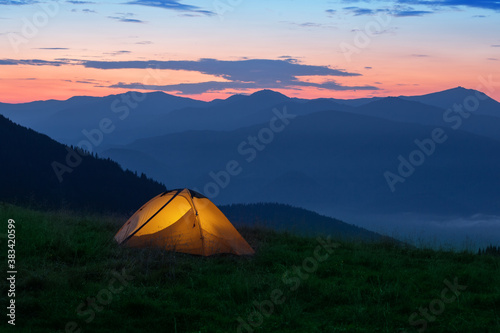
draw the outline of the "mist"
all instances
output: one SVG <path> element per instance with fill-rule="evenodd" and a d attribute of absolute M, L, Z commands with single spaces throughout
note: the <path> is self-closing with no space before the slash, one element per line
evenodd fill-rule
<path fill-rule="evenodd" d="M 476 251 L 491 244 L 496 244 L 500 237 L 500 216 L 492 215 L 476 214 L 469 216 L 457 216 L 431 215 L 412 213 L 384 214 L 365 214 L 357 212 L 335 209 L 322 205 L 308 205 L 304 208 L 310 209 L 327 216 L 334 217 L 347 222 L 409 243 L 414 246 L 438 249 L 447 249 L 459 251 L 464 250 Z"/>

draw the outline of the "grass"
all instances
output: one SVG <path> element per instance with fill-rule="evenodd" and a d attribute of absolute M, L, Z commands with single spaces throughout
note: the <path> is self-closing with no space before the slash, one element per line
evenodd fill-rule
<path fill-rule="evenodd" d="M 155 249 L 133 249 L 120 247 L 113 240 L 114 234 L 125 221 L 123 217 L 84 216 L 68 212 L 43 213 L 0 203 L 0 217 L 4 226 L 9 217 L 16 221 L 16 257 L 17 267 L 16 296 L 16 327 L 7 326 L 5 313 L 0 332 L 239 332 L 306 332 L 500 332 L 500 258 L 469 253 L 398 247 L 388 243 L 371 244 L 337 241 L 340 246 L 331 250 L 326 260 L 319 262 L 314 253 L 319 244 L 317 240 L 269 230 L 248 228 L 239 230 L 257 252 L 252 258 L 227 255 L 202 257 L 166 252 Z M 444 295 L 453 301 L 438 309 L 445 279 L 468 287 L 458 295 L 450 292 Z M 431 305 L 441 312 L 425 322 L 418 311 Z M 8 288 L 3 278 L 0 299 L 4 310 L 8 301 L 7 294 Z M 6 263 L 7 243 L 5 238 L 1 238 L 0 258 Z M 116 276 L 124 271 L 129 277 L 121 282 Z M 410 316 L 416 312 L 413 326 L 409 322 Z M 320 255 L 326 257 L 325 249 L 321 249 Z"/>

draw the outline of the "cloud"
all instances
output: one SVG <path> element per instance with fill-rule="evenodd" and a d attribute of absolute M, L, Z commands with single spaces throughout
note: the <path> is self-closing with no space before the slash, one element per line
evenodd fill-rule
<path fill-rule="evenodd" d="M 324 11 L 328 14 L 329 17 L 333 17 L 337 12 L 337 10 L 332 9 L 328 9 Z"/>
<path fill-rule="evenodd" d="M 303 23 L 293 23 L 296 25 L 302 27 L 319 27 L 323 26 L 322 24 L 310 22 L 307 22 Z"/>
<path fill-rule="evenodd" d="M 345 7 L 342 9 L 355 16 L 359 16 L 366 15 L 371 16 L 380 13 L 384 13 L 396 17 L 415 17 L 427 15 L 434 13 L 439 10 L 448 7 L 454 9 L 457 7 L 468 7 L 485 9 L 500 12 L 500 1 L 496 0 L 438 0 L 438 1 L 422 0 L 344 0 L 343 3 L 348 3 L 350 4 L 364 2 L 364 3 L 373 4 L 386 3 L 390 5 L 383 8 L 366 8 L 354 6 Z M 418 10 L 410 6 L 420 6 Z M 477 15 L 473 17 L 486 17 L 483 15 Z"/>
<path fill-rule="evenodd" d="M 64 65 L 69 63 L 68 61 L 64 60 L 49 61 L 36 59 L 22 60 L 4 59 L 0 59 L 0 66 L 3 65 L 21 65 L 42 66 L 59 66 Z"/>
<path fill-rule="evenodd" d="M 496 47 L 494 48 L 500 47 L 500 44 L 495 44 L 497 45 L 491 45 L 491 47 Z"/>
<path fill-rule="evenodd" d="M 119 83 L 110 87 L 116 88 L 139 89 L 170 91 L 179 91 L 183 94 L 198 94 L 210 91 L 219 91 L 227 89 L 284 89 L 294 87 L 313 87 L 330 90 L 377 90 L 378 88 L 370 86 L 344 86 L 330 80 L 322 83 L 316 83 L 301 81 L 299 76 L 340 76 L 345 77 L 361 75 L 359 74 L 346 72 L 342 70 L 334 69 L 324 66 L 315 66 L 300 64 L 293 58 L 286 57 L 285 60 L 272 60 L 262 59 L 227 61 L 212 59 L 202 59 L 198 61 L 136 61 L 114 62 L 102 62 L 88 61 L 83 65 L 90 68 L 108 69 L 125 68 L 146 68 L 151 67 L 161 69 L 194 71 L 223 78 L 227 82 L 214 81 L 195 83 L 186 83 L 160 86 L 156 85 L 147 86 L 137 83 Z"/>
<path fill-rule="evenodd" d="M 189 5 L 181 3 L 181 1 L 177 0 L 136 0 L 132 1 L 129 1 L 125 4 L 148 6 L 153 7 L 157 7 L 169 10 L 173 10 L 178 11 L 194 13 L 200 14 L 208 16 L 213 16 L 216 14 L 212 11 L 204 10 L 197 6 Z"/>
<path fill-rule="evenodd" d="M 383 11 L 381 10 L 375 10 L 366 8 L 354 7 L 350 6 L 352 7 L 344 7 L 343 9 L 355 15 L 355 16 L 368 15 L 373 15 L 377 13 L 377 11 Z"/>
<path fill-rule="evenodd" d="M 357 3 L 361 2 L 374 4 L 383 2 L 392 4 L 394 6 L 407 5 L 424 6 L 430 8 L 449 7 L 453 8 L 458 6 L 467 7 L 479 8 L 492 10 L 496 11 L 500 11 L 500 1 L 496 0 L 429 0 L 343 0 L 342 3 Z"/>
<path fill-rule="evenodd" d="M 383 30 L 375 31 L 370 32 L 374 35 L 392 34 L 395 34 L 399 28 L 397 27 L 391 27 Z M 350 31 L 354 33 L 357 32 L 361 32 L 364 30 L 358 29 L 353 29 Z"/>
<path fill-rule="evenodd" d="M 125 50 L 121 50 L 119 51 L 103 53 L 104 55 L 108 55 L 115 56 L 125 54 L 130 54 L 131 52 L 132 51 Z"/>
<path fill-rule="evenodd" d="M 69 48 L 57 47 L 46 47 L 44 48 L 35 48 L 33 49 L 42 50 L 69 50 Z"/>
<path fill-rule="evenodd" d="M 228 61 L 224 60 L 210 59 L 201 59 L 197 61 L 158 61 L 154 60 L 146 61 L 86 61 L 82 63 L 86 68 L 107 69 L 125 69 L 134 68 L 139 69 L 154 68 L 172 70 L 179 70 L 196 71 L 204 74 L 220 76 L 229 79 L 245 81 L 252 81 L 267 77 L 283 76 L 288 74 L 296 76 L 318 75 L 321 76 L 358 76 L 361 74 L 352 73 L 324 66 L 306 65 L 283 60 L 257 59 Z"/>
<path fill-rule="evenodd" d="M 98 13 L 94 10 L 88 9 L 80 9 L 82 10 L 76 9 L 71 9 L 71 12 L 75 13 L 78 12 L 82 12 L 87 14 L 94 13 Z"/>
<path fill-rule="evenodd" d="M 68 0 L 65 2 L 77 5 L 92 4 L 96 4 L 95 2 L 89 1 L 78 1 L 72 0 Z"/>
<path fill-rule="evenodd" d="M 282 56 L 279 56 L 278 59 L 283 59 L 285 61 L 292 63 L 299 63 L 299 60 L 297 58 L 286 55 Z M 247 59 L 246 57 L 245 59 Z"/>
<path fill-rule="evenodd" d="M 329 26 L 319 23 L 309 22 L 300 23 L 283 21 L 281 22 L 285 23 L 302 28 L 331 28 L 333 27 Z"/>
<path fill-rule="evenodd" d="M 441 7 L 446 6 L 450 7 L 459 6 L 464 6 L 478 8 L 488 9 L 498 11 L 500 11 L 500 2 L 497 0 L 442 0 L 438 1 L 420 0 L 398 0 L 397 3 L 416 5 L 424 5 L 434 7 L 439 6 Z"/>
<path fill-rule="evenodd" d="M 404 17 L 417 16 L 421 16 L 434 13 L 432 12 L 434 11 L 416 10 L 412 7 L 397 5 L 390 9 L 389 8 L 381 9 L 375 9 L 356 7 L 354 6 L 342 8 L 349 13 L 353 14 L 355 16 L 360 16 L 364 15 L 371 16 L 382 13 L 396 17 Z"/>
<path fill-rule="evenodd" d="M 146 22 L 141 20 L 130 18 L 136 15 L 132 13 L 116 13 L 117 15 L 121 15 L 119 16 L 108 16 L 108 18 L 116 20 L 120 22 L 131 23 L 144 23 Z"/>
<path fill-rule="evenodd" d="M 79 65 L 89 68 L 106 70 L 115 69 L 140 69 L 155 68 L 161 70 L 180 70 L 196 72 L 217 77 L 222 80 L 194 83 L 186 83 L 158 86 L 144 86 L 138 83 L 119 83 L 110 87 L 116 88 L 143 89 L 170 91 L 179 91 L 183 94 L 198 94 L 209 91 L 219 91 L 227 89 L 288 89 L 304 87 L 312 87 L 329 90 L 378 90 L 379 88 L 371 86 L 345 86 L 332 80 L 331 77 L 352 77 L 361 76 L 361 74 L 348 72 L 341 69 L 336 69 L 325 66 L 308 65 L 299 63 L 297 59 L 286 56 L 281 60 L 257 59 L 236 60 L 232 61 L 212 59 L 201 59 L 197 61 L 100 61 L 61 59 L 53 61 L 37 60 L 18 60 L 6 59 L 0 60 L 0 65 L 47 65 L 51 66 L 72 65 Z M 310 76 L 323 77 L 326 81 L 319 83 L 302 81 L 301 76 Z"/>
<path fill-rule="evenodd" d="M 120 22 L 131 23 L 144 23 L 144 21 L 136 19 L 132 19 L 123 17 L 115 17 L 109 16 L 108 18 L 114 19 L 120 21 Z"/>
<path fill-rule="evenodd" d="M 51 66 L 70 65 L 80 65 L 88 68 L 108 70 L 111 69 L 140 69 L 155 68 L 161 70 L 182 70 L 199 72 L 203 74 L 218 76 L 229 80 L 244 81 L 253 81 L 267 79 L 292 77 L 297 76 L 335 76 L 348 77 L 361 76 L 361 74 L 348 72 L 341 69 L 336 69 L 326 66 L 308 65 L 300 63 L 298 60 L 289 56 L 280 56 L 283 60 L 261 59 L 227 60 L 209 59 L 201 59 L 196 61 L 188 60 L 162 61 L 152 60 L 144 61 L 140 60 L 136 61 L 100 61 L 59 58 L 52 61 L 33 59 L 23 59 L 19 60 L 11 59 L 0 59 L 0 65 L 47 65 Z"/>
<path fill-rule="evenodd" d="M 154 43 L 151 41 L 139 41 L 141 42 L 137 42 L 134 44 L 143 45 L 150 45 Z"/>
<path fill-rule="evenodd" d="M 0 0 L 0 5 L 15 5 L 13 6 L 22 5 L 29 5 L 39 2 L 35 0 Z"/>
<path fill-rule="evenodd" d="M 413 54 L 410 56 L 414 57 L 423 58 L 430 57 L 429 55 L 423 54 Z"/>
<path fill-rule="evenodd" d="M 322 89 L 339 91 L 342 90 L 379 90 L 379 88 L 370 86 L 343 86 L 333 81 L 329 81 L 324 83 L 315 83 L 299 81 L 296 81 L 289 85 L 278 82 L 265 84 L 261 84 L 254 82 L 229 82 L 209 81 L 210 82 L 176 84 L 170 85 L 146 85 L 139 83 L 126 84 L 121 82 L 117 84 L 108 87 L 112 88 L 133 89 L 169 91 L 170 92 L 179 92 L 186 95 L 194 95 L 209 92 L 217 92 L 229 89 L 241 90 L 250 89 L 287 89 L 301 87 L 314 87 Z"/>
<path fill-rule="evenodd" d="M 406 17 L 417 16 L 421 16 L 434 13 L 432 11 L 428 11 L 408 10 L 393 10 L 395 11 L 391 11 L 390 14 L 397 17 Z"/>

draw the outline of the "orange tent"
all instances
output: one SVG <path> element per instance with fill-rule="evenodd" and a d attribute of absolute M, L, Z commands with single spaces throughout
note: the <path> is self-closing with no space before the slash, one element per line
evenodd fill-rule
<path fill-rule="evenodd" d="M 153 198 L 139 209 L 122 227 L 114 237 L 118 243 L 133 247 L 159 247 L 167 250 L 206 256 L 219 253 L 232 253 L 238 255 L 254 254 L 254 251 L 225 216 L 209 199 L 197 192 L 187 189 L 178 189 L 168 191 Z"/>

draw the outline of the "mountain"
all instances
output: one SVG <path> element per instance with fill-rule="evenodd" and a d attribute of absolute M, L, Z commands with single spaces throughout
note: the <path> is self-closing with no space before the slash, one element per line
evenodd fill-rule
<path fill-rule="evenodd" d="M 448 111 L 439 107 L 430 105 L 404 98 L 389 97 L 387 98 L 379 99 L 355 108 L 351 108 L 345 111 L 359 114 L 371 116 L 399 122 L 412 123 L 457 129 L 478 135 L 494 139 L 500 141 L 500 117 L 491 116 L 474 113 L 465 113 L 462 115 L 456 112 Z M 495 110 L 500 115 L 500 103 Z"/>
<path fill-rule="evenodd" d="M 46 132 L 64 142 L 75 144 L 88 142 L 84 147 L 119 162 L 123 166 L 175 187 L 189 187 L 206 194 L 218 204 L 265 202 L 279 202 L 307 208 L 385 233 L 394 225 L 405 226 L 410 234 L 419 229 L 442 231 L 440 238 L 461 233 L 464 237 L 481 228 L 481 235 L 498 235 L 500 148 L 500 104 L 478 91 L 456 88 L 428 95 L 346 100 L 326 98 L 312 100 L 296 99 L 268 90 L 206 102 L 191 100 L 160 93 L 138 95 L 134 92 L 106 97 L 75 97 L 66 101 L 43 101 L 16 105 L 0 103 L 0 113 L 9 114 L 23 124 L 43 127 Z M 131 188 L 144 185 L 125 186 L 133 180 L 110 185 L 118 195 L 107 198 L 100 187 L 104 180 L 91 189 L 86 186 L 100 171 L 88 171 L 79 179 L 83 165 L 64 175 L 65 180 L 61 186 L 50 166 L 55 158 L 27 163 L 26 156 L 18 154 L 23 150 L 34 156 L 53 150 L 32 143 L 9 153 L 23 163 L 15 166 L 8 160 L 9 169 L 3 172 L 7 198 L 56 207 L 82 204 L 88 208 L 99 207 L 112 203 L 113 209 L 134 209 L 154 194 L 143 196 L 143 200 L 128 204 L 116 199 L 125 193 L 127 198 L 137 195 Z M 96 164 L 108 163 L 106 181 L 116 180 L 113 175 L 123 173 L 114 162 L 102 161 Z M 22 190 L 17 194 L 15 184 L 6 175 L 15 174 L 23 169 Z M 475 101 L 474 96 L 480 102 L 475 111 L 468 114 L 459 105 Z M 69 151 L 58 148 L 57 161 L 64 162 Z M 4 137 L 2 154 L 12 139 Z M 443 223 L 456 226 L 445 233 Z M 65 187 L 66 180 L 72 177 L 75 184 Z M 23 142 L 23 135 L 13 136 L 17 143 Z M 134 97 L 146 97 L 135 104 Z M 29 191 L 35 199 L 26 199 Z M 53 177 L 57 183 L 47 181 Z"/>
<path fill-rule="evenodd" d="M 247 96 L 239 95 L 233 96 L 223 101 L 212 103 L 205 108 L 187 108 L 179 109 L 157 118 L 151 120 L 145 125 L 148 130 L 148 134 L 141 137 L 162 135 L 168 133 L 177 133 L 192 130 L 233 130 L 237 128 L 260 123 L 272 117 L 272 109 L 284 103 L 288 103 L 295 100 L 282 94 L 268 90 L 263 90 Z"/>
<path fill-rule="evenodd" d="M 103 152 L 104 156 L 111 157 L 127 168 L 135 164 L 139 153 L 148 155 L 147 160 L 158 160 L 161 164 L 148 164 L 149 175 L 174 187 L 188 187 L 200 190 L 219 203 L 256 202 L 278 202 L 301 206 L 327 207 L 332 211 L 345 210 L 369 213 L 412 212 L 424 214 L 499 214 L 500 189 L 500 142 L 455 129 L 392 121 L 370 116 L 332 110 L 318 112 L 289 119 L 289 123 L 282 131 L 269 134 L 269 122 L 232 131 L 191 131 L 138 140 L 131 144 Z M 167 172 L 160 165 L 169 167 Z M 234 175 L 229 177 L 228 168 Z M 259 140 L 259 132 L 264 141 Z"/>
<path fill-rule="evenodd" d="M 59 143 L 46 136 L 16 124 L 0 115 L 0 157 L 2 161 L 0 165 L 0 201 L 16 204 L 26 205 L 46 210 L 63 208 L 80 211 L 91 211 L 129 213 L 134 211 L 153 196 L 165 191 L 165 187 L 159 183 L 143 176 L 139 177 L 130 171 L 123 171 L 118 164 L 109 160 L 100 159 L 90 155 L 83 156 L 81 152 Z"/>
<path fill-rule="evenodd" d="M 144 138 L 158 136 L 170 133 L 179 133 L 192 130 L 229 131 L 269 121 L 275 116 L 275 110 L 287 109 L 290 114 L 297 115 L 304 115 L 320 111 L 332 109 L 346 111 L 351 111 L 351 107 L 328 99 L 308 100 L 289 98 L 284 95 L 268 90 L 263 90 L 248 96 L 235 95 L 223 101 L 219 100 L 202 109 L 198 108 L 187 108 L 175 110 L 163 116 L 155 118 L 145 125 L 141 130 L 143 134 L 138 135 L 139 131 L 133 131 L 129 137 Z M 120 149 L 120 145 L 104 145 L 100 152 L 114 148 Z"/>
<path fill-rule="evenodd" d="M 427 125 L 435 125 L 444 126 L 445 124 L 443 117 L 443 109 L 417 102 L 394 97 L 389 97 L 385 98 L 379 99 L 349 110 L 353 113 L 381 118 L 394 121 Z"/>
<path fill-rule="evenodd" d="M 64 101 L 50 101 L 19 104 L 6 104 L 0 105 L 0 113 L 13 121 L 38 131 L 66 144 L 76 145 L 82 140 L 88 140 L 83 131 L 91 132 L 95 129 L 99 129 L 100 123 L 104 119 L 109 119 L 113 125 L 113 131 L 105 136 L 104 144 L 118 142 L 123 143 L 130 137 L 130 133 L 144 127 L 146 122 L 159 116 L 180 108 L 193 107 L 202 108 L 208 103 L 187 98 L 179 97 L 159 92 L 146 93 L 128 92 L 128 93 L 103 97 L 74 97 Z M 139 137 L 144 134 L 135 134 Z"/>
<path fill-rule="evenodd" d="M 234 95 L 227 98 L 206 102 L 170 95 L 160 92 L 142 94 L 137 92 L 101 97 L 89 97 L 81 96 L 62 101 L 44 101 L 13 105 L 0 103 L 0 113 L 18 123 L 45 134 L 65 144 L 85 146 L 89 150 L 99 152 L 114 147 L 130 143 L 138 139 L 195 130 L 229 131 L 269 121 L 274 115 L 272 110 L 287 107 L 290 112 L 296 115 L 304 115 L 327 110 L 347 111 L 402 122 L 451 127 L 456 125 L 456 114 L 446 114 L 447 110 L 457 104 L 470 103 L 470 96 L 481 98 L 477 109 L 468 120 L 460 123 L 461 130 L 499 140 L 500 104 L 478 91 L 461 88 L 456 88 L 441 92 L 420 96 L 403 96 L 396 98 L 383 98 L 379 97 L 348 100 L 328 98 L 309 100 L 288 97 L 272 90 L 262 90 L 249 95 Z M 99 134 L 101 121 L 111 121 L 109 132 Z M 448 121 L 443 120 L 445 113 Z"/>
<path fill-rule="evenodd" d="M 452 108 L 456 104 L 471 103 L 472 106 L 479 101 L 477 109 L 474 114 L 480 115 L 500 117 L 500 103 L 492 99 L 485 94 L 476 90 L 463 88 L 464 87 L 458 87 L 444 91 L 418 96 L 402 96 L 399 98 L 418 102 L 441 108 L 446 110 Z"/>
<path fill-rule="evenodd" d="M 274 203 L 256 203 L 254 204 L 234 204 L 219 207 L 222 211 L 235 226 L 265 227 L 275 230 L 287 231 L 302 235 L 329 235 L 335 238 L 371 241 L 391 240 L 397 242 L 396 240 L 344 222 L 337 219 L 324 216 L 308 210 L 287 205 Z"/>
<path fill-rule="evenodd" d="M 264 104 L 271 105 L 280 103 L 286 101 L 292 100 L 296 100 L 300 101 L 300 99 L 290 98 L 283 94 L 272 90 L 264 89 L 265 90 L 258 91 L 247 96 L 240 96 L 239 101 L 245 101 L 257 104 Z M 235 102 L 234 96 L 227 99 L 226 102 L 232 103 Z"/>
<path fill-rule="evenodd" d="M 95 140 L 98 144 L 92 144 L 93 151 L 100 151 L 107 146 L 128 143 L 140 138 L 195 129 L 208 129 L 227 130 L 259 123 L 269 118 L 275 105 L 286 102 L 298 103 L 302 100 L 287 97 L 280 93 L 269 90 L 263 90 L 250 95 L 235 95 L 223 100 L 204 102 L 157 92 L 144 94 L 135 92 L 103 97 L 74 97 L 64 101 L 56 101 L 52 100 L 20 104 L 0 104 L 0 113 L 16 122 L 49 136 L 65 144 L 78 145 L 83 141 L 91 141 L 92 133 L 99 129 L 100 123 L 103 119 L 109 119 L 112 123 L 112 132 L 104 133 L 103 140 Z"/>

